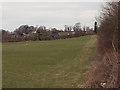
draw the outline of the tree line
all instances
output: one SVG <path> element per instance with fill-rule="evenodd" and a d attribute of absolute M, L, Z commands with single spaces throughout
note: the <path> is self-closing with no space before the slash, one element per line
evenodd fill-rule
<path fill-rule="evenodd" d="M 60 30 L 59 30 L 55 28 L 51 28 L 49 29 L 45 27 L 47 26 L 36 26 L 22 25 L 18 28 L 16 28 L 13 32 L 5 31 L 7 30 L 2 30 L 2 42 L 12 42 L 27 41 L 32 41 L 41 40 L 39 41 L 48 40 L 63 39 L 75 37 L 78 37 L 87 35 L 91 35 L 95 34 L 96 31 L 92 30 L 94 29 L 87 26 L 81 27 L 80 23 L 77 23 L 73 26 L 67 25 L 63 26 L 65 27 L 63 31 L 62 29 Z"/>

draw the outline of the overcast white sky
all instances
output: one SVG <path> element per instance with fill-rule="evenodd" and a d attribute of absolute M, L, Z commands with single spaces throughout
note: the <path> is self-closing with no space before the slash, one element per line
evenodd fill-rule
<path fill-rule="evenodd" d="M 99 15 L 100 10 L 101 6 L 101 2 L 28 2 L 18 3 L 12 2 L 8 3 L 8 2 L 6 3 L 2 3 L 2 27 L 0 27 L 1 28 L 6 30 L 13 31 L 21 25 L 25 25 L 24 24 L 36 26 L 36 25 L 41 26 L 39 25 L 44 25 L 48 28 L 54 27 L 60 29 L 64 29 L 64 25 L 73 25 L 78 22 L 80 22 L 82 26 L 84 25 L 88 26 L 93 27 L 95 19 L 95 17 Z"/>

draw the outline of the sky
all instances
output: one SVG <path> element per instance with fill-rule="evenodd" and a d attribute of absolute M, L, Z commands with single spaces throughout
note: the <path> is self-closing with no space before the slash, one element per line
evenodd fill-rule
<path fill-rule="evenodd" d="M 0 27 L 1 28 L 5 30 L 12 31 L 13 31 L 17 28 L 22 25 L 30 25 L 34 26 L 39 25 L 37 26 L 45 25 L 47 29 L 48 28 L 54 28 L 52 27 L 59 29 L 64 29 L 64 25 L 69 25 L 73 26 L 76 23 L 80 22 L 81 24 L 81 26 L 87 26 L 94 27 L 95 17 L 98 17 L 101 9 L 101 2 L 18 2 L 4 2 L 6 3 L 2 3 L 2 18 L 0 14 L 0 18 L 2 19 L 2 27 Z"/>

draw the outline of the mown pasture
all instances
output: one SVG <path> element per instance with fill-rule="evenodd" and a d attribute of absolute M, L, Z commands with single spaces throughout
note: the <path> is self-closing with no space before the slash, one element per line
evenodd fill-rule
<path fill-rule="evenodd" d="M 95 35 L 91 35 L 89 36 L 84 36 L 76 38 L 66 39 L 61 40 L 41 41 L 33 41 L 23 42 L 7 43 L 3 43 L 2 46 L 2 84 L 3 88 L 26 88 L 24 87 L 31 88 L 75 88 L 80 87 L 84 83 L 84 79 L 86 71 L 88 71 L 87 65 L 88 66 L 89 66 L 91 61 L 94 60 L 94 56 L 96 43 L 96 37 Z"/>

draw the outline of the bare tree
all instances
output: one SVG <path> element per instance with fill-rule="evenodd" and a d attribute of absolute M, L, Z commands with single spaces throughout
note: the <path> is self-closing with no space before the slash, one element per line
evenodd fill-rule
<path fill-rule="evenodd" d="M 71 32 L 70 31 L 72 30 L 72 26 L 68 25 L 65 25 L 65 31 Z"/>

